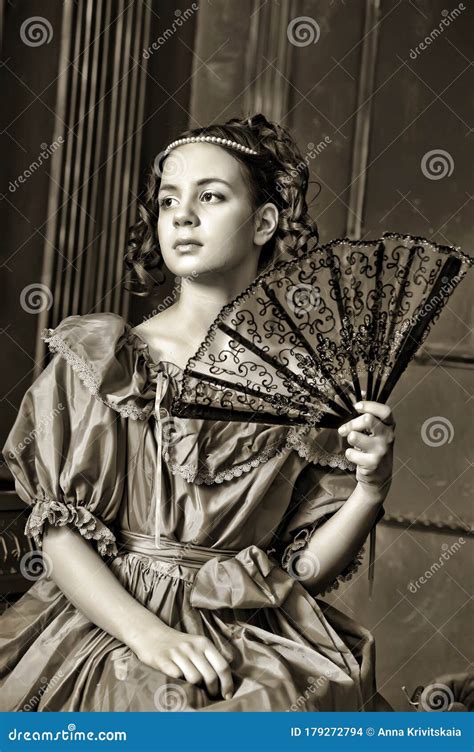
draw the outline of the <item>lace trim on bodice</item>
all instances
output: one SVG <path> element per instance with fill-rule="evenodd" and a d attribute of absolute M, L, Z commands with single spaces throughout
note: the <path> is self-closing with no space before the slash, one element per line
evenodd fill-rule
<path fill-rule="evenodd" d="M 200 468 L 194 464 L 182 464 L 173 460 L 169 452 L 164 449 L 163 456 L 171 472 L 181 476 L 190 483 L 203 484 L 221 483 L 239 477 L 271 459 L 280 453 L 293 450 L 302 458 L 312 463 L 355 471 L 355 465 L 347 460 L 344 455 L 328 452 L 320 447 L 314 449 L 303 440 L 308 428 L 293 427 L 289 430 L 286 426 L 281 439 L 268 445 L 259 453 L 250 459 L 213 473 L 204 467 Z M 152 399 L 143 409 L 133 404 L 116 404 L 101 392 L 101 386 L 90 365 L 85 359 L 77 355 L 61 336 L 52 329 L 43 329 L 40 338 L 47 342 L 51 351 L 60 354 L 72 368 L 89 392 L 98 400 L 124 417 L 134 420 L 147 420 L 151 415 L 154 407 Z M 150 354 L 148 346 L 139 336 L 132 332 L 129 324 L 125 324 L 125 340 L 134 350 L 144 358 L 153 376 L 164 363 L 169 376 L 177 380 L 182 376 L 182 369 L 170 362 L 155 363 Z"/>
<path fill-rule="evenodd" d="M 198 470 L 192 463 L 182 465 L 172 461 L 168 452 L 164 451 L 164 457 L 168 466 L 173 474 L 179 474 L 189 482 L 197 484 L 206 484 L 221 483 L 239 476 L 266 462 L 274 456 L 286 446 L 284 440 L 268 446 L 262 452 L 246 462 L 236 465 L 215 473 L 203 470 Z"/>
<path fill-rule="evenodd" d="M 306 435 L 307 429 L 300 431 L 291 428 L 287 438 L 287 446 L 294 449 L 301 457 L 311 463 L 344 469 L 352 471 L 356 470 L 356 465 L 348 460 L 344 454 L 331 453 L 321 448 L 316 449 L 312 449 L 310 445 L 301 438 Z"/>

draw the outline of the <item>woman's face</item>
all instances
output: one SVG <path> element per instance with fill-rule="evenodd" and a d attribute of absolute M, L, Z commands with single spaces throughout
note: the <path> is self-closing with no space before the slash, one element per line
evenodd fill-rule
<path fill-rule="evenodd" d="M 200 142 L 182 145 L 172 150 L 164 161 L 160 187 L 158 195 L 159 210 L 157 231 L 162 254 L 166 265 L 173 274 L 180 276 L 204 276 L 232 270 L 253 254 L 256 268 L 262 244 L 268 240 L 255 231 L 255 222 L 248 191 L 239 162 L 223 149 L 213 144 Z M 198 244 L 187 247 L 176 245 L 179 240 L 194 240 Z"/>

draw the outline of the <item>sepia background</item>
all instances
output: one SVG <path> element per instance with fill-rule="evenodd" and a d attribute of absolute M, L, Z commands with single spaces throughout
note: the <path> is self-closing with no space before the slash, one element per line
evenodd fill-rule
<path fill-rule="evenodd" d="M 184 129 L 260 112 L 290 128 L 311 169 L 310 210 L 319 227 L 321 243 L 340 237 L 375 239 L 387 230 L 421 235 L 472 253 L 472 5 L 441 0 L 273 0 L 204 0 L 200 3 L 127 0 L 11 0 L 0 4 L 2 118 L 0 152 L 2 168 L 0 269 L 2 369 L 0 387 L 0 440 L 4 443 L 25 391 L 46 363 L 45 343 L 38 337 L 42 328 L 56 326 L 66 315 L 115 311 L 134 324 L 174 302 L 174 280 L 169 276 L 160 298 L 143 300 L 124 291 L 123 256 L 145 174 L 154 157 Z M 453 296 L 435 327 L 389 400 L 397 422 L 394 481 L 385 505 L 387 515 L 378 527 L 374 594 L 369 600 L 366 566 L 327 599 L 371 629 L 376 639 L 378 689 L 397 710 L 411 710 L 402 685 L 411 697 L 416 687 L 445 674 L 472 672 L 472 543 L 468 540 L 472 517 L 472 386 L 473 382 L 472 285 L 466 280 Z M 0 588 L 2 607 L 13 601 L 32 584 L 20 571 L 21 558 L 31 545 L 23 534 L 26 512 L 14 493 L 12 480 L 4 463 L 0 469 L 2 540 Z"/>

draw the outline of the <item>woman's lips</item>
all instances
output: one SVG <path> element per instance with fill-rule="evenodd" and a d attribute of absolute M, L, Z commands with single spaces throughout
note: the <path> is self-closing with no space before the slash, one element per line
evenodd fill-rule
<path fill-rule="evenodd" d="M 197 249 L 202 246 L 198 243 L 182 243 L 184 244 L 179 244 L 175 247 L 177 251 L 186 252 L 193 251 Z"/>

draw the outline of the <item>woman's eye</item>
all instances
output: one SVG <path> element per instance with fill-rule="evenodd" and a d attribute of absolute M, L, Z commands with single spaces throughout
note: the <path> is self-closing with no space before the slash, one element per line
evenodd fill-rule
<path fill-rule="evenodd" d="M 201 198 L 203 198 L 205 196 L 214 196 L 218 198 L 218 199 L 222 199 L 223 197 L 219 194 L 212 191 L 206 191 L 201 194 Z M 206 201 L 206 203 L 209 203 L 209 201 Z"/>
<path fill-rule="evenodd" d="M 212 191 L 206 191 L 202 193 L 200 198 L 204 200 L 205 203 L 210 203 L 213 196 L 219 199 L 225 198 L 221 195 Z M 160 208 L 169 208 L 170 204 L 169 202 L 178 200 L 176 198 L 171 196 L 167 196 L 159 200 L 158 204 Z M 209 200 L 206 199 L 207 196 Z"/>
<path fill-rule="evenodd" d="M 159 202 L 158 201 L 159 207 L 165 207 L 165 208 L 169 207 L 169 204 L 165 203 L 169 201 L 176 200 L 172 197 L 167 197 L 160 199 Z"/>

